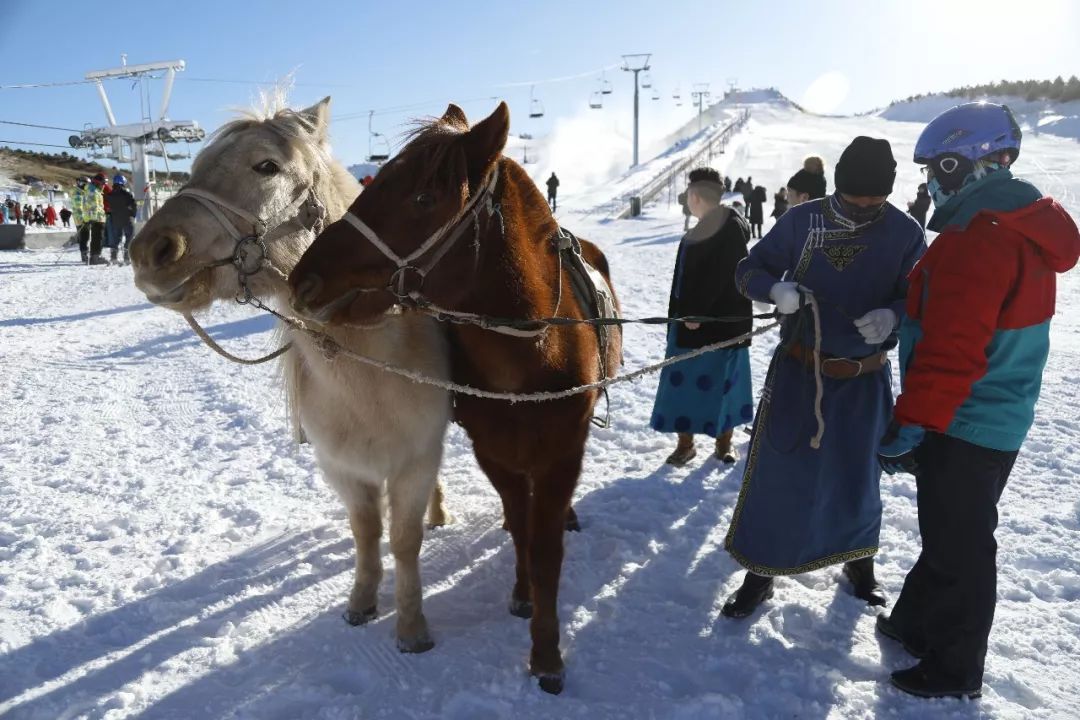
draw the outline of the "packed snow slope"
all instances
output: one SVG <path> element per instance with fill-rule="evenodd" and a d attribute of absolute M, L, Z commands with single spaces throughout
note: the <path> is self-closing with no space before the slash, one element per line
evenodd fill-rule
<path fill-rule="evenodd" d="M 320 477 L 310 448 L 290 442 L 278 375 L 271 367 L 238 367 L 207 351 L 175 314 L 153 307 L 134 289 L 129 268 L 79 267 L 72 251 L 41 250 L 0 255 L 0 422 L 6 437 L 0 448 L 0 715 L 6 720 L 100 718 L 321 718 L 590 718 L 899 718 L 1074 718 L 1080 716 L 1080 401 L 1080 284 L 1075 273 L 1062 278 L 1050 360 L 1037 419 L 1001 502 L 999 605 L 990 645 L 984 698 L 976 702 L 915 700 L 890 688 L 887 673 L 914 662 L 900 648 L 874 634 L 874 611 L 850 596 L 837 568 L 779 580 L 775 598 L 747 621 L 728 621 L 718 611 L 742 575 L 722 548 L 743 467 L 724 468 L 704 452 L 685 470 L 662 465 L 673 439 L 647 429 L 655 377 L 612 390 L 612 428 L 593 431 L 575 502 L 584 530 L 568 535 L 559 606 L 569 678 L 562 696 L 544 695 L 527 675 L 527 624 L 506 612 L 515 561 L 496 495 L 477 467 L 462 431 L 451 428 L 441 474 L 456 523 L 427 533 L 421 555 L 426 612 L 437 646 L 424 655 L 402 655 L 394 648 L 393 569 L 385 543 L 379 619 L 365 627 L 349 628 L 340 617 L 352 579 L 353 550 L 346 515 Z M 787 106 L 761 104 L 718 168 L 775 190 L 810 152 L 822 154 L 830 167 L 854 134 L 890 137 L 900 163 L 896 201 L 910 197 L 920 176 L 907 161 L 920 126 L 873 117 L 844 119 L 806 116 Z M 634 221 L 598 223 L 568 207 L 562 222 L 604 247 L 628 317 L 663 313 L 682 220 L 678 207 L 659 204 Z M 884 517 L 878 573 L 893 599 L 919 551 L 914 481 L 906 476 L 883 479 Z M 1041 135 L 1026 141 L 1017 169 L 1080 214 L 1080 174 L 1073 142 Z M 213 335 L 235 352 L 252 356 L 276 345 L 270 320 L 230 303 L 202 318 Z M 663 330 L 633 325 L 626 330 L 626 366 L 633 369 L 663 356 Z M 757 392 L 777 337 L 765 334 L 751 349 Z"/>
<path fill-rule="evenodd" d="M 1080 101 L 1061 102 L 1046 100 L 1033 100 L 1012 96 L 986 96 L 978 99 L 1008 105 L 1014 113 L 1018 123 L 1028 138 L 1039 135 L 1047 135 L 1080 140 Z M 930 95 L 916 100 L 895 103 L 877 113 L 881 117 L 890 120 L 912 122 L 928 122 L 945 110 L 967 100 L 940 95 Z"/>

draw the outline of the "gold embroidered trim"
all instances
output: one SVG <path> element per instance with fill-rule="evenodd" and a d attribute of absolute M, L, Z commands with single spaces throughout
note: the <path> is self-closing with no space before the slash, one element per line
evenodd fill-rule
<path fill-rule="evenodd" d="M 740 553 L 726 546 L 729 553 L 740 565 L 754 574 L 771 577 L 796 575 L 814 571 L 826 567 L 875 556 L 878 551 L 878 545 L 873 547 L 839 553 L 791 568 L 775 568 L 754 563 L 750 561 Z"/>

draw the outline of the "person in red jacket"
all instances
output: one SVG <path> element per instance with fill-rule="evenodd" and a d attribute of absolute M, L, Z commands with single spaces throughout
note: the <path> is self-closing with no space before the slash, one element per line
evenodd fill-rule
<path fill-rule="evenodd" d="M 879 448 L 879 461 L 888 473 L 903 471 L 915 474 L 922 551 L 890 616 L 878 616 L 878 631 L 900 642 L 920 663 L 891 675 L 895 687 L 921 697 L 978 697 L 981 693 L 987 644 L 996 605 L 996 507 L 1033 418 L 1049 347 L 1049 325 L 1055 310 L 1056 275 L 1071 270 L 1080 256 L 1080 230 L 1059 204 L 1010 172 L 1020 152 L 1021 132 L 1007 106 L 973 102 L 946 111 L 927 126 L 916 144 L 915 161 L 927 167 L 928 189 L 936 209 L 927 227 L 940 233 L 910 275 L 906 315 L 901 328 L 902 392 L 896 403 L 893 420 Z"/>

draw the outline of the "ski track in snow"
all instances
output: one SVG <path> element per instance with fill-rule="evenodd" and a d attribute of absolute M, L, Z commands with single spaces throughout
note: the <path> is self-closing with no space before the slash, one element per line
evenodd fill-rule
<path fill-rule="evenodd" d="M 419 657 L 397 653 L 393 636 L 393 564 L 385 544 L 379 619 L 364 627 L 350 628 L 340 618 L 352 579 L 353 548 L 345 513 L 319 476 L 310 448 L 291 444 L 275 368 L 235 366 L 204 349 L 179 316 L 150 306 L 133 286 L 128 268 L 83 268 L 67 253 L 41 250 L 0 255 L 0 421 L 7 437 L 0 447 L 0 716 L 14 720 L 96 718 L 604 718 L 1063 718 L 1080 716 L 1080 452 L 1077 387 L 1080 383 L 1080 290 L 1075 272 L 1062 278 L 1049 363 L 1037 418 L 1000 505 L 999 601 L 982 701 L 916 701 L 888 687 L 888 673 L 913 662 L 900 648 L 875 636 L 872 610 L 848 595 L 837 567 L 779 581 L 775 598 L 746 622 L 727 621 L 718 610 L 742 574 L 721 547 L 740 484 L 742 464 L 728 470 L 710 458 L 678 471 L 662 465 L 673 439 L 647 429 L 656 377 L 612 390 L 613 428 L 593 431 L 575 503 L 584 531 L 567 535 L 560 604 L 568 687 L 559 698 L 542 694 L 527 675 L 528 625 L 507 612 L 514 557 L 495 493 L 477 468 L 461 429 L 451 428 L 442 474 L 455 523 L 428 532 L 422 552 L 426 612 L 437 646 Z M 750 176 L 773 192 L 811 152 L 822 154 L 830 167 L 856 133 L 890 137 L 900 166 L 894 201 L 903 208 L 921 177 L 908 159 L 920 125 L 873 118 L 823 118 L 768 104 L 754 106 L 752 120 L 716 164 L 723 173 Z M 663 313 L 682 219 L 679 207 L 660 204 L 637 220 L 602 224 L 589 218 L 590 204 L 561 211 L 563 223 L 604 247 L 628 317 Z M 883 479 L 884 517 L 879 578 L 894 599 L 919 548 L 914 482 L 907 476 Z M 1080 214 L 1076 143 L 1044 136 L 1027 142 L 1017 169 Z M 243 308 L 220 304 L 205 317 L 206 328 L 234 352 L 253 356 L 276 345 L 273 325 Z M 662 358 L 663 329 L 630 326 L 625 337 L 627 370 Z M 777 337 L 766 334 L 751 350 L 757 391 Z"/>

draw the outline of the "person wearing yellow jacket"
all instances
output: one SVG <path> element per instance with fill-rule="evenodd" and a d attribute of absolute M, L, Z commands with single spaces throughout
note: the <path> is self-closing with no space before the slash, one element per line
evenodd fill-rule
<path fill-rule="evenodd" d="M 73 197 L 73 212 L 76 224 L 82 262 L 90 265 L 108 264 L 101 256 L 102 242 L 104 237 L 105 219 L 103 196 L 100 190 L 86 178 L 80 178 L 77 182 L 76 190 Z"/>

